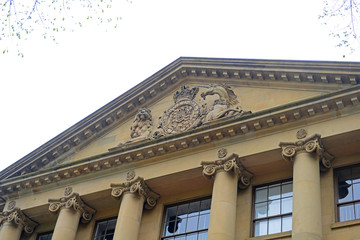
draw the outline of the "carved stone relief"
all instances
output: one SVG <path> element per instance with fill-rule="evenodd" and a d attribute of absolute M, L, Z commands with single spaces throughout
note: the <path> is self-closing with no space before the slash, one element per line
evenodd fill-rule
<path fill-rule="evenodd" d="M 203 108 L 194 100 L 200 88 L 190 88 L 186 86 L 182 86 L 180 90 L 175 93 L 173 97 L 174 99 L 174 105 L 164 112 L 163 116 L 159 118 L 159 124 L 158 129 L 155 133 L 154 137 L 157 138 L 164 136 L 183 132 L 197 127 L 201 125 L 205 114 Z"/>
<path fill-rule="evenodd" d="M 214 161 L 202 161 L 201 164 L 203 167 L 203 175 L 207 178 L 211 178 L 215 176 L 216 172 L 221 171 L 229 172 L 229 173 L 233 172 L 238 177 L 239 181 L 238 187 L 242 189 L 247 188 L 250 184 L 253 174 L 246 169 L 241 162 L 239 157 L 237 154 L 233 153 L 228 156 L 226 149 L 223 148 L 218 151 L 218 155 L 219 159 Z"/>
<path fill-rule="evenodd" d="M 123 183 L 117 184 L 111 184 L 112 192 L 111 191 L 111 196 L 116 199 L 119 199 L 124 193 L 129 192 L 127 193 L 137 194 L 140 196 L 144 197 L 145 201 L 145 208 L 147 209 L 151 209 L 156 205 L 157 201 L 160 197 L 157 193 L 154 192 L 148 187 L 143 178 L 139 177 L 136 178 L 128 179 L 128 181 Z"/>
<path fill-rule="evenodd" d="M 33 233 L 34 229 L 39 224 L 29 218 L 18 208 L 14 206 L 13 208 L 12 206 L 10 211 L 5 211 L 0 213 L 0 226 L 6 222 L 12 223 L 16 225 L 20 225 L 24 229 L 25 233 L 29 234 Z"/>
<path fill-rule="evenodd" d="M 238 106 L 239 102 L 237 97 L 230 87 L 224 84 L 211 84 L 205 88 L 207 88 L 207 90 L 201 93 L 201 97 L 205 100 L 207 95 L 217 95 L 218 99 L 215 100 L 212 105 L 208 110 L 206 115 L 205 122 L 208 122 L 223 118 L 235 116 L 241 116 L 252 112 L 247 112 L 243 111 L 239 105 Z"/>
<path fill-rule="evenodd" d="M 63 197 L 59 199 L 49 199 L 48 202 L 50 203 L 49 207 L 49 211 L 54 214 L 58 213 L 57 212 L 63 208 L 73 209 L 75 211 L 79 212 L 81 215 L 81 221 L 84 223 L 88 223 L 92 218 L 96 211 L 96 210 L 90 207 L 83 202 L 78 193 L 72 192 L 72 188 L 71 187 L 67 187 L 64 192 L 64 197 Z"/>
<path fill-rule="evenodd" d="M 119 146 L 123 146 L 129 144 L 150 139 L 157 139 L 166 136 L 179 133 L 196 128 L 204 124 L 221 119 L 224 119 L 232 117 L 239 117 L 252 112 L 242 110 L 239 104 L 237 97 L 230 87 L 224 84 L 210 84 L 209 86 L 200 86 L 208 89 L 200 94 L 203 99 L 195 100 L 196 97 L 199 91 L 198 87 L 191 88 L 187 86 L 181 86 L 180 90 L 176 91 L 173 97 L 174 101 L 174 105 L 164 112 L 162 116 L 159 119 L 159 123 L 156 131 L 153 126 L 153 122 L 151 112 L 149 109 L 145 108 L 140 109 L 136 115 L 130 130 L 131 131 L 130 135 L 131 139 L 124 144 L 120 142 Z M 205 102 L 207 95 L 216 95 L 217 97 L 208 109 Z"/>

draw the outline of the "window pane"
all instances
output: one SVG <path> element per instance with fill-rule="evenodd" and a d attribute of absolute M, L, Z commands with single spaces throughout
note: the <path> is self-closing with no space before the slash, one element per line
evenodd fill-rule
<path fill-rule="evenodd" d="M 200 201 L 195 202 L 191 203 L 190 202 L 189 209 L 189 213 L 188 217 L 195 216 L 197 216 L 199 213 L 200 205 Z"/>
<path fill-rule="evenodd" d="M 107 222 L 106 220 L 105 222 L 101 222 L 97 224 L 97 228 L 95 236 L 97 237 L 102 236 L 104 236 L 106 234 Z"/>
<path fill-rule="evenodd" d="M 103 239 L 106 240 L 113 240 L 113 234 L 109 235 L 108 235 Z"/>
<path fill-rule="evenodd" d="M 346 168 L 348 169 L 345 169 L 338 171 L 338 181 L 339 185 L 346 183 L 351 184 L 351 168 Z"/>
<path fill-rule="evenodd" d="M 348 205 L 340 206 L 339 209 L 340 221 L 346 221 L 353 220 L 355 219 L 354 206 L 355 205 L 352 204 Z"/>
<path fill-rule="evenodd" d="M 175 220 L 176 213 L 177 207 L 175 206 L 176 207 L 171 207 L 167 209 L 166 220 L 166 222 L 173 221 Z"/>
<path fill-rule="evenodd" d="M 209 220 L 210 214 L 206 214 L 204 215 L 200 215 L 199 220 L 199 224 L 198 228 L 199 230 L 203 229 L 207 229 L 209 224 Z"/>
<path fill-rule="evenodd" d="M 282 198 L 288 197 L 292 196 L 292 183 L 290 183 L 282 185 Z"/>
<path fill-rule="evenodd" d="M 183 218 L 187 217 L 188 210 L 189 204 L 185 204 L 178 206 L 177 212 L 177 216 Z"/>
<path fill-rule="evenodd" d="M 175 240 L 185 240 L 186 238 L 186 236 L 179 236 L 175 237 Z"/>
<path fill-rule="evenodd" d="M 165 225 L 165 229 L 164 233 L 165 231 L 165 236 L 169 236 L 173 234 L 175 231 L 175 221 L 172 221 L 168 223 Z"/>
<path fill-rule="evenodd" d="M 283 232 L 287 231 L 291 231 L 292 229 L 292 216 L 286 216 L 282 218 L 282 230 Z"/>
<path fill-rule="evenodd" d="M 268 216 L 271 217 L 269 216 L 279 215 L 280 213 L 280 200 L 275 200 L 273 201 L 269 201 L 268 210 Z"/>
<path fill-rule="evenodd" d="M 293 200 L 292 202 L 292 197 L 288 198 L 282 199 L 281 209 L 281 213 L 283 214 L 287 213 L 291 213 L 292 211 L 292 206 Z"/>
<path fill-rule="evenodd" d="M 187 235 L 186 240 L 197 240 L 197 233 L 195 233 Z"/>
<path fill-rule="evenodd" d="M 274 219 L 269 219 L 269 234 L 277 233 L 281 232 L 281 218 L 272 218 Z"/>
<path fill-rule="evenodd" d="M 257 189 L 255 195 L 255 201 L 256 203 L 261 202 L 267 201 L 267 188 L 259 188 L 261 189 Z"/>
<path fill-rule="evenodd" d="M 267 235 L 267 220 L 263 220 L 259 221 L 255 221 L 255 225 L 254 234 L 255 237 L 265 235 Z"/>
<path fill-rule="evenodd" d="M 198 236 L 198 240 L 207 240 L 207 231 L 203 232 L 200 232 Z"/>
<path fill-rule="evenodd" d="M 352 175 L 353 183 L 360 183 L 360 167 L 356 167 L 352 168 Z"/>
<path fill-rule="evenodd" d="M 164 240 L 174 240 L 174 238 L 172 237 L 168 238 L 164 238 Z"/>
<path fill-rule="evenodd" d="M 106 234 L 109 234 L 114 233 L 117 219 L 112 219 L 114 220 L 109 220 L 107 224 L 107 227 Z"/>
<path fill-rule="evenodd" d="M 176 222 L 175 229 L 176 234 L 178 234 L 185 233 L 186 231 L 187 220 L 185 217 L 184 219 L 178 218 Z"/>
<path fill-rule="evenodd" d="M 360 219 L 360 203 L 356 203 L 355 205 L 356 219 Z"/>
<path fill-rule="evenodd" d="M 265 203 L 259 203 L 255 204 L 255 219 L 266 217 L 267 217 L 267 202 L 263 202 Z"/>
<path fill-rule="evenodd" d="M 341 187 L 339 185 L 338 194 L 338 202 L 341 203 L 342 203 L 354 200 L 353 199 L 352 194 L 352 188 L 351 184 L 346 184 Z"/>
<path fill-rule="evenodd" d="M 201 203 L 200 210 L 200 214 L 205 214 L 210 213 L 211 201 L 211 199 L 205 199 L 207 200 L 202 200 Z"/>
<path fill-rule="evenodd" d="M 268 199 L 271 200 L 279 199 L 280 197 L 280 185 L 277 186 L 273 187 L 270 187 L 269 190 L 269 195 Z"/>
<path fill-rule="evenodd" d="M 197 215 L 196 217 L 192 217 L 188 218 L 186 230 L 186 232 L 196 231 L 197 229 L 198 221 L 199 217 Z"/>
<path fill-rule="evenodd" d="M 354 200 L 360 200 L 360 183 L 356 184 L 353 185 L 354 196 Z"/>

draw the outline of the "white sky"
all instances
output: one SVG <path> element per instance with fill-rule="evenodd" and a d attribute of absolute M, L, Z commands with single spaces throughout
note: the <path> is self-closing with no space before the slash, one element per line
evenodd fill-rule
<path fill-rule="evenodd" d="M 106 32 L 100 27 L 87 27 L 73 33 L 58 34 L 59 45 L 33 37 L 23 45 L 25 57 L 20 58 L 11 53 L 0 56 L 0 106 L 1 112 L 0 125 L 2 129 L 0 137 L 0 171 L 21 158 L 146 78 L 181 56 L 203 57 L 274 59 L 310 60 L 360 61 L 360 47 L 355 54 L 343 57 L 344 51 L 334 47 L 335 41 L 328 37 L 328 31 L 319 23 L 318 16 L 322 10 L 322 0 L 224 0 L 220 1 L 204 0 L 133 0 L 132 4 L 122 2 L 118 11 L 122 19 L 119 23 L 119 28 Z"/>

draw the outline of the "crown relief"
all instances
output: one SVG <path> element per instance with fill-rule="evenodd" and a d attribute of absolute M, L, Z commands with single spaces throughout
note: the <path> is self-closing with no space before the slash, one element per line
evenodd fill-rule
<path fill-rule="evenodd" d="M 124 143 L 120 143 L 119 146 L 123 146 L 138 142 L 142 142 L 151 139 L 157 139 L 166 136 L 179 133 L 196 128 L 209 123 L 216 121 L 233 117 L 239 117 L 251 113 L 251 111 L 245 111 L 240 107 L 238 99 L 231 87 L 224 84 L 210 84 L 210 85 L 191 88 L 187 86 L 181 86 L 180 90 L 176 91 L 173 96 L 174 104 L 168 109 L 164 111 L 163 115 L 159 117 L 159 123 L 157 128 L 154 127 L 151 112 L 148 108 L 141 108 L 137 113 L 130 129 L 130 140 Z M 216 98 L 211 104 L 212 105 L 208 107 L 205 101 L 207 96 L 215 94 Z M 195 99 L 199 91 L 199 87 L 207 88 L 200 95 L 202 99 L 196 100 Z"/>

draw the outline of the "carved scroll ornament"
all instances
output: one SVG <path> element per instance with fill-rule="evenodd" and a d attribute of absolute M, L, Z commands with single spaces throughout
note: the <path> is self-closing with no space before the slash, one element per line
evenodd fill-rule
<path fill-rule="evenodd" d="M 220 171 L 231 172 L 235 174 L 239 180 L 239 188 L 243 189 L 249 187 L 253 174 L 248 171 L 242 164 L 238 155 L 234 153 L 228 156 L 227 155 L 227 151 L 224 149 L 220 149 L 218 152 L 219 159 L 214 161 L 202 161 L 201 164 L 203 167 L 203 175 L 207 178 L 211 178 L 215 176 L 216 172 Z"/>
<path fill-rule="evenodd" d="M 0 213 L 0 226 L 6 222 L 15 224 L 16 225 L 20 225 L 24 230 L 27 234 L 29 234 L 33 233 L 34 229 L 39 224 L 37 223 L 26 216 L 20 209 L 20 208 L 15 207 L 10 211 L 5 211 Z"/>
<path fill-rule="evenodd" d="M 317 134 L 314 135 L 304 140 L 299 140 L 293 143 L 291 142 L 282 142 L 279 144 L 282 149 L 282 156 L 285 160 L 290 161 L 294 161 L 297 153 L 303 151 L 303 152 L 312 153 L 316 154 L 320 162 L 320 166 L 322 171 L 326 170 L 330 168 L 333 160 L 334 158 L 330 153 L 326 151 L 321 141 L 321 135 Z"/>
<path fill-rule="evenodd" d="M 127 182 L 118 184 L 111 184 L 112 192 L 111 191 L 111 196 L 116 199 L 119 199 L 124 193 L 128 193 L 137 194 L 140 196 L 144 197 L 145 201 L 145 208 L 147 209 L 151 209 L 156 205 L 157 201 L 160 197 L 157 193 L 153 192 L 146 184 L 143 178 L 139 177 Z"/>
<path fill-rule="evenodd" d="M 59 210 L 63 208 L 72 209 L 75 211 L 79 212 L 81 215 L 81 221 L 84 223 L 88 223 L 92 218 L 96 211 L 96 210 L 90 207 L 83 202 L 78 193 L 72 192 L 72 188 L 66 188 L 65 191 L 65 197 L 63 197 L 59 199 L 50 199 L 48 200 L 50 204 L 49 207 L 49 211 L 54 214 L 56 214 Z"/>

